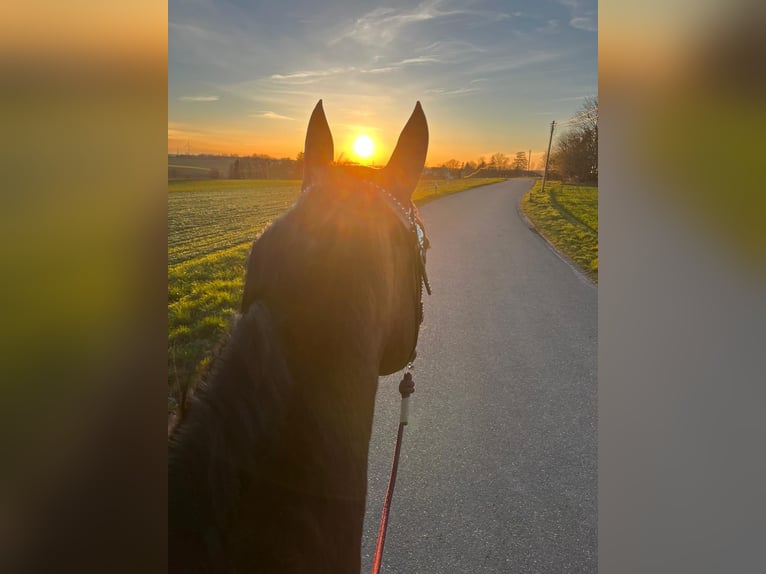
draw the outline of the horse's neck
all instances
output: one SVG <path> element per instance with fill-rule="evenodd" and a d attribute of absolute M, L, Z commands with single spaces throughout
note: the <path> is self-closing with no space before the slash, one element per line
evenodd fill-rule
<path fill-rule="evenodd" d="M 331 333 L 319 333 L 309 329 L 287 326 L 284 335 L 285 354 L 292 385 L 291 396 L 291 408 L 285 423 L 283 447 L 279 454 L 280 465 L 290 469 L 289 473 L 301 487 L 334 497 L 341 496 L 364 497 L 366 489 L 367 459 L 379 370 L 379 342 L 374 335 L 379 329 L 370 329 L 369 318 L 364 318 L 368 325 L 350 325 Z"/>
<path fill-rule="evenodd" d="M 290 383 L 289 374 L 275 340 L 274 326 L 271 314 L 265 306 L 255 304 L 233 327 L 229 339 L 211 368 L 208 379 L 195 390 L 185 414 L 172 433 L 169 442 L 169 529 L 175 531 L 224 533 L 235 512 L 244 488 L 242 477 L 253 474 L 261 465 L 260 461 L 273 448 L 277 437 L 275 433 L 288 410 Z"/>
<path fill-rule="evenodd" d="M 208 381 L 198 389 L 187 414 L 171 438 L 171 473 L 179 473 L 171 480 L 192 480 L 185 490 L 211 489 L 211 509 L 217 512 L 216 522 L 225 522 L 225 516 L 235 508 L 245 479 L 264 480 L 330 497 L 365 497 L 367 455 L 377 383 L 377 364 L 357 339 L 341 336 L 311 339 L 308 334 L 283 328 L 289 321 L 277 321 L 269 308 L 256 302 L 236 323 Z"/>

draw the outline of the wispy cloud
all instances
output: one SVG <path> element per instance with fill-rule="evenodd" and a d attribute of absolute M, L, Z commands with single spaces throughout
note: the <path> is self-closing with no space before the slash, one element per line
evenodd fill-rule
<path fill-rule="evenodd" d="M 335 67 L 322 70 L 314 70 L 298 71 L 285 74 L 274 74 L 269 77 L 273 80 L 283 81 L 300 80 L 311 80 L 336 75 L 346 72 L 353 71 L 355 67 Z"/>
<path fill-rule="evenodd" d="M 168 122 L 168 137 L 178 139 L 188 139 L 192 138 L 205 137 L 209 135 L 210 131 L 201 126 L 178 122 Z"/>
<path fill-rule="evenodd" d="M 220 100 L 220 96 L 214 95 L 209 96 L 182 96 L 178 99 L 181 101 L 188 102 L 212 102 Z"/>
<path fill-rule="evenodd" d="M 397 38 L 402 29 L 412 24 L 420 23 L 442 18 L 457 16 L 473 16 L 495 22 L 510 19 L 510 15 L 502 12 L 470 9 L 464 8 L 445 8 L 445 0 L 425 0 L 413 9 L 397 9 L 384 7 L 376 8 L 358 19 L 329 42 L 330 46 L 349 38 L 362 44 L 378 46 L 388 44 Z"/>
<path fill-rule="evenodd" d="M 438 58 L 431 56 L 417 56 L 419 57 L 410 58 L 400 61 L 397 65 L 419 64 L 426 63 L 436 63 L 440 61 Z"/>
<path fill-rule="evenodd" d="M 277 120 L 289 120 L 291 121 L 295 119 L 291 117 L 273 112 L 274 111 L 263 111 L 253 114 L 249 115 L 252 117 L 263 118 Z"/>
<path fill-rule="evenodd" d="M 463 58 L 486 52 L 486 49 L 467 41 L 457 40 L 440 40 L 429 44 L 422 49 L 423 53 L 439 59 L 441 61 L 457 61 Z"/>
<path fill-rule="evenodd" d="M 486 63 L 481 64 L 474 68 L 474 72 L 485 74 L 489 74 L 517 70 L 529 66 L 554 61 L 560 58 L 561 54 L 557 52 L 547 51 L 536 51 L 516 57 L 505 57 L 487 61 Z"/>
<path fill-rule="evenodd" d="M 473 93 L 480 91 L 480 89 L 476 87 L 470 88 L 463 88 L 451 89 L 437 88 L 429 89 L 425 90 L 425 93 L 429 94 L 445 96 L 457 95 L 461 95 Z"/>
<path fill-rule="evenodd" d="M 401 69 L 401 66 L 383 66 L 385 67 L 380 67 L 360 70 L 362 73 L 369 74 L 377 74 L 386 73 L 394 71 Z"/>
<path fill-rule="evenodd" d="M 570 16 L 569 25 L 573 28 L 590 32 L 597 32 L 597 11 L 595 3 L 589 0 L 559 0 L 560 4 L 570 9 Z"/>
<path fill-rule="evenodd" d="M 486 50 L 464 41 L 439 41 L 428 44 L 416 51 L 422 54 L 396 61 L 384 63 L 374 68 L 362 68 L 361 72 L 367 74 L 377 74 L 397 71 L 409 66 L 415 66 L 429 64 L 454 64 L 468 61 Z"/>
<path fill-rule="evenodd" d="M 359 70 L 363 73 L 370 74 L 375 74 L 386 73 L 400 70 L 407 66 L 421 64 L 440 63 L 439 59 L 432 56 L 417 56 L 419 57 L 409 58 L 386 65 L 373 68 Z"/>
<path fill-rule="evenodd" d="M 571 19 L 569 23 L 571 27 L 578 29 L 590 32 L 597 32 L 597 21 L 595 15 L 591 16 L 576 17 Z"/>

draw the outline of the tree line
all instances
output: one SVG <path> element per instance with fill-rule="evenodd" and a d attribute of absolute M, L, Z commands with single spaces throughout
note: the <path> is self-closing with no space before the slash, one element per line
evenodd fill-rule
<path fill-rule="evenodd" d="M 448 174 L 448 177 L 457 178 L 469 177 L 473 175 L 491 177 L 497 176 L 502 177 L 510 177 L 524 175 L 528 175 L 531 170 L 529 162 L 530 158 L 527 152 L 518 151 L 512 159 L 501 151 L 490 156 L 488 160 L 484 155 L 475 160 L 471 160 L 462 162 L 456 159 L 450 159 L 437 168 L 430 168 L 431 172 L 435 170 Z"/>
<path fill-rule="evenodd" d="M 264 155 L 258 155 L 246 157 L 236 157 L 229 166 L 228 179 L 277 179 L 281 180 L 294 179 L 301 179 L 303 175 L 303 155 L 301 151 L 296 159 L 284 158 L 277 159 Z"/>

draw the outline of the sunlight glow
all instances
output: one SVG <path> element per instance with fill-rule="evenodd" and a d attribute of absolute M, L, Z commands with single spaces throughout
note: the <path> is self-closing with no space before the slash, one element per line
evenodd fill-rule
<path fill-rule="evenodd" d="M 360 158 L 365 159 L 371 157 L 374 151 L 374 144 L 371 138 L 367 135 L 361 134 L 356 139 L 353 145 L 353 149 L 355 154 Z"/>

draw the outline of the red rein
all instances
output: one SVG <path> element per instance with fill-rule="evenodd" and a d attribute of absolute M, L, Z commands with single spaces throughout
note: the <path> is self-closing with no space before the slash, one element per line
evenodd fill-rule
<path fill-rule="evenodd" d="M 379 574 L 382 561 L 382 557 L 388 523 L 390 509 L 397 473 L 404 427 L 407 423 L 409 397 L 414 391 L 414 381 L 410 372 L 406 372 L 399 386 L 399 391 L 402 396 L 402 401 L 400 418 L 391 473 L 385 497 L 382 513 L 372 570 L 372 574 Z"/>

